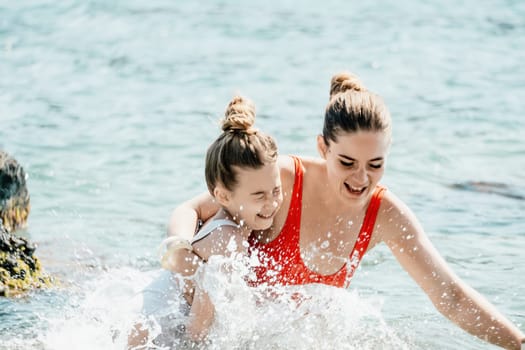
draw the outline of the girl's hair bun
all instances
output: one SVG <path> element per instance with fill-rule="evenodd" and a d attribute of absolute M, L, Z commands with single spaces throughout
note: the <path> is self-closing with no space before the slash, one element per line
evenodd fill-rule
<path fill-rule="evenodd" d="M 221 122 L 221 127 L 224 132 L 233 131 L 240 131 L 249 132 L 252 128 L 255 121 L 255 106 L 252 101 L 246 98 L 239 96 L 235 96 L 230 102 L 227 107 L 225 112 L 224 117 Z"/>

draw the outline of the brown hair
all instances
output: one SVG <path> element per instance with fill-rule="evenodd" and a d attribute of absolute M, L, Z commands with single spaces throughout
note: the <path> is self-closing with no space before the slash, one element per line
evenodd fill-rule
<path fill-rule="evenodd" d="M 358 78 L 354 74 L 344 72 L 335 75 L 332 77 L 330 89 L 330 100 L 326 108 L 323 130 L 323 138 L 326 145 L 328 145 L 330 140 L 335 142 L 340 132 L 346 132 L 350 133 L 360 131 L 382 131 L 391 132 L 391 120 L 389 112 L 381 97 L 373 93 L 368 91 Z"/>
<path fill-rule="evenodd" d="M 206 155 L 205 176 L 208 189 L 212 195 L 215 188 L 218 183 L 222 183 L 228 190 L 232 191 L 237 183 L 236 173 L 234 166 L 245 168 L 258 169 L 271 162 L 275 162 L 278 154 L 276 142 L 272 137 L 264 134 L 253 127 L 255 120 L 255 105 L 249 100 L 240 96 L 235 96 L 228 105 L 221 123 L 222 133 L 209 147 Z"/>

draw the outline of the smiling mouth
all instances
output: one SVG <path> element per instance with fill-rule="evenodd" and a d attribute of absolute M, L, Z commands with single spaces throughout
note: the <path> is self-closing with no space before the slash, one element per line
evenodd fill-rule
<path fill-rule="evenodd" d="M 275 211 L 270 214 L 268 215 L 257 214 L 257 216 L 263 219 L 269 219 L 273 218 L 274 214 L 275 216 Z"/>
<path fill-rule="evenodd" d="M 346 188 L 350 193 L 359 195 L 363 193 L 367 188 L 367 186 L 361 187 L 355 187 L 351 186 L 346 183 L 344 183 L 344 184 Z"/>

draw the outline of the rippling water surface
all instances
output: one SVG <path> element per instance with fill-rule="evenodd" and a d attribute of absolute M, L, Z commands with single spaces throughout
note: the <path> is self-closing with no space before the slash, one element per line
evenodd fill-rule
<path fill-rule="evenodd" d="M 21 233 L 39 244 L 37 252 L 47 271 L 59 277 L 63 287 L 49 291 L 39 291 L 18 300 L 0 300 L 0 349 L 121 349 L 129 298 L 148 281 L 151 272 L 157 269 L 156 247 L 164 235 L 168 216 L 177 203 L 205 190 L 203 170 L 205 148 L 218 135 L 217 120 L 233 94 L 240 92 L 257 102 L 259 127 L 277 137 L 281 152 L 315 156 L 315 136 L 319 133 L 331 75 L 341 70 L 355 71 L 369 88 L 385 98 L 394 118 L 394 142 L 384 183 L 413 208 L 433 241 L 456 272 L 525 330 L 525 214 L 525 4 L 521 1 L 342 1 L 224 1 L 208 2 L 158 1 L 0 1 L 0 147 L 15 156 L 28 172 L 32 206 L 28 228 Z M 438 314 L 384 246 L 368 254 L 349 291 L 321 288 L 313 293 L 330 312 L 315 312 L 311 318 L 282 314 L 287 321 L 268 332 L 252 328 L 252 337 L 224 329 L 231 348 L 257 348 L 316 349 L 323 346 L 344 349 L 488 349 L 493 348 L 464 333 Z M 221 322 L 232 325 L 249 324 L 256 315 L 225 315 Z"/>

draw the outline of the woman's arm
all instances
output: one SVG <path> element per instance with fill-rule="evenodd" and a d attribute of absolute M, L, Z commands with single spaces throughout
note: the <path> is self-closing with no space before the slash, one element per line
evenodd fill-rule
<path fill-rule="evenodd" d="M 469 333 L 502 348 L 520 350 L 521 342 L 525 340 L 525 335 L 489 302 L 477 292 L 466 284 L 454 273 L 429 240 L 414 214 L 398 199 L 389 193 L 383 206 L 385 210 L 381 213 L 387 218 L 381 223 L 387 223 L 382 232 L 383 240 L 388 246 L 397 260 L 428 296 L 438 311 Z"/>
<path fill-rule="evenodd" d="M 167 237 L 177 237 L 188 242 L 191 240 L 197 230 L 198 220 L 206 221 L 216 213 L 220 208 L 211 195 L 207 192 L 187 201 L 176 207 L 171 216 L 168 224 Z M 165 255 L 162 259 L 162 267 L 174 272 L 180 272 L 177 267 L 185 264 L 190 261 L 194 261 L 196 257 L 194 253 L 187 249 L 176 249 L 170 250 L 169 244 Z"/>
<path fill-rule="evenodd" d="M 170 236 L 176 236 L 190 240 L 191 240 L 196 231 L 199 218 L 204 222 L 214 215 L 221 208 L 207 191 L 183 203 L 176 207 L 171 216 L 168 224 L 167 235 Z"/>

